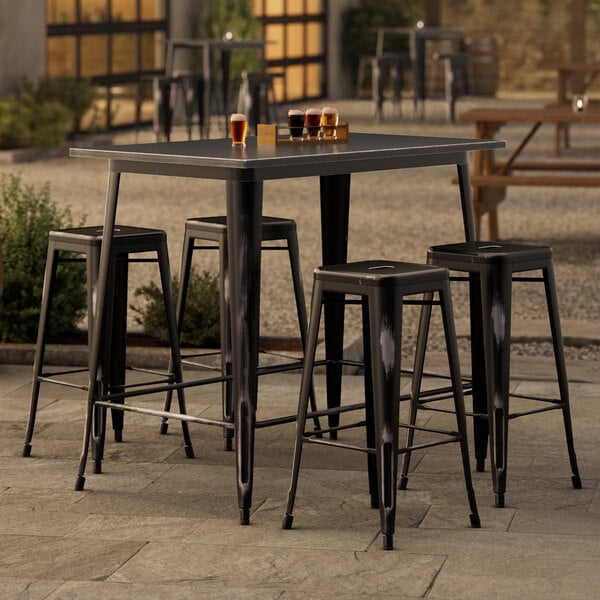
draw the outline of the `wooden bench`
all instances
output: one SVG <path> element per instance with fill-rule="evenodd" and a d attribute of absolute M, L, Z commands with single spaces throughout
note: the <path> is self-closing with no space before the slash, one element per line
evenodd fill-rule
<path fill-rule="evenodd" d="M 532 127 L 526 134 L 506 161 L 497 161 L 494 150 L 474 153 L 471 171 L 471 184 L 478 236 L 480 235 L 482 216 L 488 214 L 489 239 L 499 239 L 497 207 L 506 197 L 506 188 L 510 186 L 569 187 L 577 188 L 586 187 L 600 187 L 600 162 L 560 160 L 554 157 L 546 161 L 528 161 L 518 160 L 524 149 L 543 123 L 551 123 L 557 126 L 578 123 L 600 124 L 600 110 L 592 109 L 581 112 L 574 112 L 570 104 L 556 104 L 533 109 L 519 108 L 503 108 L 473 109 L 459 115 L 458 121 L 470 121 L 475 123 L 475 136 L 480 139 L 492 139 L 505 124 L 524 123 L 531 123 Z"/>

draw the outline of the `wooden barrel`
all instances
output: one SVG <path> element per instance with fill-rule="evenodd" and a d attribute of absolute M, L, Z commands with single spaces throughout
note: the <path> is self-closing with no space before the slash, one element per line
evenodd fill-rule
<path fill-rule="evenodd" d="M 467 48 L 471 61 L 473 77 L 473 88 L 472 93 L 476 95 L 489 96 L 493 96 L 497 93 L 499 72 L 498 65 L 498 59 L 495 38 L 483 37 L 481 38 L 473 38 L 468 41 Z"/>

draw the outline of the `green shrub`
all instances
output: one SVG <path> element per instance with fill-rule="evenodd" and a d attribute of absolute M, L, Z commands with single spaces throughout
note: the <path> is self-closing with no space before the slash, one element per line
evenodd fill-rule
<path fill-rule="evenodd" d="M 69 109 L 57 102 L 53 101 L 38 103 L 33 95 L 29 92 L 24 92 L 19 95 L 11 95 L 0 99 L 0 148 L 45 147 L 54 147 L 63 144 L 72 128 L 73 116 Z"/>
<path fill-rule="evenodd" d="M 68 109 L 71 113 L 73 118 L 69 134 L 78 130 L 79 122 L 84 115 L 92 106 L 94 102 L 95 90 L 90 79 L 85 78 L 81 79 L 77 79 L 72 77 L 54 77 L 44 76 L 38 81 L 36 90 L 30 82 L 24 82 L 24 88 L 29 90 L 34 96 L 38 104 L 43 104 L 47 102 L 57 102 Z"/>
<path fill-rule="evenodd" d="M 0 99 L 0 148 L 43 147 L 56 147 L 65 143 L 69 135 L 77 131 L 79 120 L 93 105 L 94 91 L 89 80 L 77 80 L 73 78 L 56 78 L 42 77 L 36 86 L 27 80 L 23 80 L 23 91 L 18 94 L 12 94 Z"/>
<path fill-rule="evenodd" d="M 0 301 L 0 338 L 1 342 L 32 343 L 36 341 L 48 240 L 48 232 L 52 229 L 72 226 L 71 210 L 58 208 L 51 200 L 48 182 L 38 192 L 31 186 L 23 184 L 20 175 L 1 175 L 0 177 L 0 237 L 3 253 L 4 287 Z M 53 315 L 48 325 L 48 341 L 59 341 L 74 332 L 86 308 L 86 294 L 84 268 L 83 264 L 68 265 L 60 264 L 57 269 L 53 307 Z"/>
<path fill-rule="evenodd" d="M 214 348 L 220 346 L 220 309 L 219 280 L 218 276 L 205 271 L 201 276 L 192 268 L 189 281 L 181 340 L 182 345 L 204 348 Z M 143 326 L 145 333 L 155 338 L 168 342 L 164 303 L 161 290 L 153 280 L 150 284 L 136 289 L 133 295 L 145 298 L 146 304 L 142 307 L 131 305 L 132 310 L 137 313 L 136 322 Z M 174 277 L 172 284 L 175 299 L 178 293 L 178 278 Z"/>

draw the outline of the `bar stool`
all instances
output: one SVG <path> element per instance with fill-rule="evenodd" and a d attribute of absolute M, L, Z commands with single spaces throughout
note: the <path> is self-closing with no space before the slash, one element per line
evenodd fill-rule
<path fill-rule="evenodd" d="M 229 276 L 228 235 L 226 216 L 213 216 L 186 219 L 176 310 L 176 316 L 179 339 L 182 331 L 193 255 L 195 250 L 219 250 L 220 290 L 220 339 L 221 373 L 228 378 L 223 386 L 223 420 L 233 424 L 234 414 L 230 377 L 232 373 L 231 352 L 231 333 L 229 288 L 227 281 Z M 304 349 L 306 341 L 307 317 L 298 243 L 296 222 L 291 219 L 263 216 L 261 233 L 262 251 L 288 251 L 301 343 Z M 182 357 L 182 363 L 187 365 L 205 367 L 198 361 L 206 352 L 191 354 L 186 353 Z M 225 428 L 223 432 L 225 437 L 225 450 L 232 450 L 233 429 Z M 164 411 L 169 412 L 173 393 L 169 391 L 166 395 Z M 312 387 L 310 394 L 312 410 L 316 410 L 316 401 Z M 161 433 L 166 433 L 168 427 L 167 420 L 163 419 L 161 426 Z M 284 245 L 264 244 L 272 241 L 283 241 Z M 204 244 L 196 245 L 197 241 L 209 242 Z M 314 426 L 319 427 L 317 419 Z"/>
<path fill-rule="evenodd" d="M 581 484 L 574 446 L 570 410 L 568 385 L 557 298 L 552 248 L 548 246 L 508 242 L 465 242 L 431 247 L 428 252 L 428 263 L 454 271 L 469 273 L 470 284 L 476 287 L 480 307 L 471 305 L 471 319 L 477 319 L 481 326 L 485 368 L 482 374 L 480 369 L 473 369 L 473 379 L 479 376 L 484 398 L 473 397 L 474 409 L 475 454 L 478 472 L 484 470 L 488 434 L 493 487 L 496 507 L 503 507 L 506 489 L 508 437 L 508 421 L 513 418 L 550 410 L 562 410 L 573 488 L 580 489 Z M 551 332 L 560 399 L 544 398 L 509 393 L 512 282 L 544 282 L 548 314 Z M 510 413 L 509 408 L 509 397 L 534 400 L 545 404 L 540 408 Z M 430 311 L 426 304 L 422 310 L 419 338 L 427 339 Z M 419 378 L 424 358 L 424 349 L 420 348 L 414 377 Z M 541 270 L 541 277 L 514 277 L 515 273 L 520 273 Z M 402 475 L 406 475 L 409 457 L 407 453 Z M 424 408 L 420 402 L 417 407 Z"/>
<path fill-rule="evenodd" d="M 116 226 L 112 244 L 111 261 L 109 267 L 108 294 L 112 300 L 107 303 L 108 311 L 102 328 L 103 366 L 101 370 L 105 388 L 115 392 L 123 391 L 125 387 L 125 369 L 130 367 L 126 366 L 126 348 L 115 342 L 126 330 L 128 264 L 134 262 L 158 262 L 171 340 L 171 381 L 182 382 L 182 376 L 178 345 L 166 239 L 166 233 L 162 230 L 125 226 Z M 72 369 L 48 372 L 44 364 L 48 321 L 50 320 L 56 273 L 59 262 L 81 262 L 85 260 L 87 275 L 87 297 L 88 339 L 92 338 L 92 330 L 98 325 L 93 322 L 103 230 L 102 225 L 50 231 L 37 341 L 34 362 L 34 372 L 29 419 L 22 456 L 30 456 L 41 383 L 52 383 L 87 390 L 89 385 L 80 385 L 67 378 L 71 374 L 86 372 L 88 368 Z M 101 425 L 102 435 L 94 440 L 94 461 L 95 472 L 100 472 L 105 427 Z M 121 410 L 112 410 L 112 418 L 115 441 L 122 441 L 123 416 Z M 187 423 L 182 421 L 182 425 L 186 454 L 192 458 L 193 452 Z M 129 258 L 130 254 L 156 252 L 156 258 Z M 185 413 L 184 394 L 178 393 L 180 412 Z M 85 258 L 73 258 L 73 254 L 84 254 Z"/>
<path fill-rule="evenodd" d="M 412 301 L 406 298 L 418 294 L 438 292 L 446 338 L 446 344 L 458 431 L 419 428 L 441 436 L 433 441 L 418 446 L 423 448 L 449 443 L 459 443 L 460 447 L 472 527 L 479 527 L 480 523 L 470 471 L 464 406 L 453 314 L 447 269 L 424 265 L 378 260 L 335 265 L 315 269 L 310 321 L 298 411 L 296 439 L 291 481 L 283 523 L 283 529 L 291 529 L 303 443 L 312 442 L 368 452 L 369 486 L 372 507 L 379 507 L 384 550 L 392 549 L 395 523 L 396 498 L 397 456 L 411 449 L 398 447 L 399 427 L 400 375 L 403 305 Z M 315 362 L 315 353 L 323 303 L 331 293 L 357 295 L 361 297 L 363 312 L 363 341 L 365 348 L 365 403 L 328 410 L 328 414 L 335 410 L 340 413 L 365 408 L 366 416 L 366 448 L 353 446 L 343 440 L 319 439 L 311 432 L 305 431 L 309 386 Z M 361 421 L 335 427 L 338 432 L 365 424 Z"/>

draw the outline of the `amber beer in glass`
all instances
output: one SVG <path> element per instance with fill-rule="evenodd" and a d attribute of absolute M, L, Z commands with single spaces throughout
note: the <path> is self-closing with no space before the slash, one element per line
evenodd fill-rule
<path fill-rule="evenodd" d="M 316 108 L 310 108 L 306 110 L 305 117 L 305 123 L 307 130 L 307 134 L 309 139 L 318 139 L 320 135 L 321 115 L 321 110 Z"/>
<path fill-rule="evenodd" d="M 323 127 L 323 135 L 325 139 L 337 139 L 337 129 L 338 121 L 339 117 L 337 108 L 332 107 L 323 107 L 321 115 L 321 124 Z"/>
<path fill-rule="evenodd" d="M 232 140 L 232 146 L 245 146 L 245 142 L 247 131 L 247 120 L 244 114 L 238 113 L 233 113 L 230 118 L 230 132 Z"/>
<path fill-rule="evenodd" d="M 305 115 L 302 110 L 294 109 L 290 109 L 288 112 L 288 126 L 291 140 L 301 140 L 303 132 L 304 126 Z"/>

